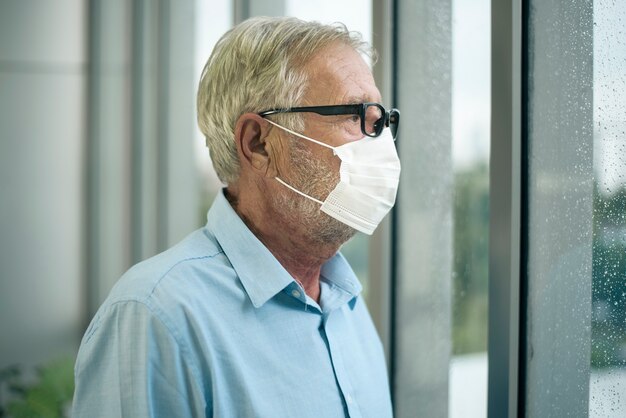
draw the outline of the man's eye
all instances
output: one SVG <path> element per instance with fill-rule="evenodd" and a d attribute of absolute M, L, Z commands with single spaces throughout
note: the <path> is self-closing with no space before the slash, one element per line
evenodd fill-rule
<path fill-rule="evenodd" d="M 352 122 L 357 123 L 361 120 L 360 119 L 359 115 L 350 115 L 349 120 Z"/>

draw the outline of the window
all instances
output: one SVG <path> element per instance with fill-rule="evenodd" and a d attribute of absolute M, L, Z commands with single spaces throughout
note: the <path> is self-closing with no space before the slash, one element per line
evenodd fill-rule
<path fill-rule="evenodd" d="M 528 10 L 528 140 L 526 160 L 528 174 L 526 296 L 524 356 L 525 364 L 525 397 L 523 406 L 528 416 L 554 415 L 563 416 L 621 417 L 626 413 L 625 374 L 626 263 L 626 183 L 625 136 L 626 120 L 623 96 L 626 91 L 626 51 L 624 44 L 623 22 L 626 17 L 626 4 L 612 1 L 557 3 L 533 1 Z"/>
<path fill-rule="evenodd" d="M 449 380 L 448 372 L 452 348 L 451 335 L 453 239 L 452 87 L 452 1 L 430 0 L 418 2 L 405 0 L 395 2 L 394 22 L 395 42 L 395 105 L 403 114 L 403 122 L 399 128 L 398 147 L 403 166 L 395 212 L 394 251 L 394 332 L 392 362 L 394 408 L 396 417 L 448 416 Z"/>
<path fill-rule="evenodd" d="M 490 0 L 458 0 L 453 2 L 452 41 L 452 161 L 454 173 L 452 311 L 452 357 L 450 361 L 449 391 L 449 418 L 481 418 L 486 416 L 487 402 L 487 366 L 488 298 L 489 188 L 490 70 Z"/>
<path fill-rule="evenodd" d="M 593 166 L 594 170 L 593 209 L 592 297 L 591 326 L 591 367 L 589 395 L 589 417 L 621 417 L 626 415 L 626 191 L 626 107 L 623 98 L 626 93 L 626 50 L 624 26 L 626 19 L 626 6 L 624 2 L 602 0 L 594 2 L 593 53 Z"/>

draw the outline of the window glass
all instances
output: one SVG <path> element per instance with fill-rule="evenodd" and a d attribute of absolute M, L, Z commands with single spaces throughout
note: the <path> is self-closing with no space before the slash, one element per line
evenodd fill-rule
<path fill-rule="evenodd" d="M 453 2 L 449 0 L 394 1 L 396 19 L 394 25 L 396 102 L 403 115 L 398 137 L 399 152 L 403 167 L 395 211 L 394 258 L 394 331 L 393 335 L 394 409 L 395 417 L 443 417 L 449 415 L 449 369 L 452 346 L 451 340 L 453 237 L 452 99 L 453 61 L 452 38 Z"/>
<path fill-rule="evenodd" d="M 594 110 L 593 114 L 594 162 L 593 262 L 591 368 L 589 407 L 591 417 L 626 417 L 626 106 L 624 99 L 626 92 L 626 47 L 624 27 L 626 20 L 626 2 L 612 0 L 599 0 L 594 2 Z"/>
<path fill-rule="evenodd" d="M 487 350 L 488 304 L 489 168 L 490 106 L 490 0 L 458 0 L 453 3 L 453 73 L 452 106 L 454 192 L 454 214 L 452 326 L 452 357 L 450 367 L 449 417 L 485 417 L 487 401 Z"/>
<path fill-rule="evenodd" d="M 535 0 L 528 5 L 527 75 L 526 132 L 524 167 L 522 176 L 523 192 L 522 225 L 523 247 L 521 256 L 523 289 L 522 294 L 527 309 L 522 314 L 525 335 L 520 350 L 524 367 L 519 373 L 526 382 L 522 399 L 526 416 L 586 416 L 589 410 L 589 395 L 592 295 L 593 203 L 593 47 L 593 4 L 585 0 L 566 2 Z"/>

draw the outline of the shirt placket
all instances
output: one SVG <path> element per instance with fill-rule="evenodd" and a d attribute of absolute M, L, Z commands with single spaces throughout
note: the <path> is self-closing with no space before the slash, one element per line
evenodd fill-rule
<path fill-rule="evenodd" d="M 340 348 L 340 341 L 342 332 L 345 328 L 343 321 L 343 316 L 341 310 L 337 310 L 329 312 L 323 314 L 322 321 L 322 336 L 325 338 L 336 380 L 343 398 L 345 407 L 350 418 L 361 418 L 362 414 L 354 396 L 354 390 L 347 371 Z"/>

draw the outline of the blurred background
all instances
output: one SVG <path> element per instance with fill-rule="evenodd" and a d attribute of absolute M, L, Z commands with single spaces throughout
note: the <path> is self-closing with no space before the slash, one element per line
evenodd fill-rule
<path fill-rule="evenodd" d="M 391 2 L 379 0 L 256 1 L 80 0 L 0 0 L 0 381 L 0 417 L 9 410 L 16 416 L 66 416 L 73 389 L 73 360 L 85 327 L 118 278 L 132 265 L 169 247 L 206 222 L 206 212 L 220 187 L 195 120 L 195 96 L 199 75 L 217 39 L 238 21 L 253 15 L 287 15 L 329 23 L 341 21 L 378 47 L 392 17 L 380 18 Z M 450 277 L 440 277 L 443 288 L 449 288 L 449 329 L 446 333 L 450 349 L 443 385 L 447 391 L 446 417 L 485 417 L 487 413 L 487 344 L 489 309 L 489 167 L 491 98 L 491 0 L 457 0 L 447 3 L 450 22 L 449 74 L 450 78 L 449 134 L 450 182 L 445 191 L 450 196 Z M 626 411 L 626 233 L 626 115 L 622 94 L 626 93 L 626 56 L 622 25 L 626 20 L 626 6 L 606 0 L 594 3 L 593 122 L 593 242 L 590 416 L 617 416 Z M 389 332 L 376 311 L 388 294 L 381 290 L 377 241 L 360 234 L 342 248 L 363 284 L 365 294 L 382 336 Z M 389 107 L 394 80 L 377 78 Z M 382 51 L 378 69 L 395 61 L 390 51 Z M 418 161 L 418 156 L 400 151 L 405 167 Z M 403 113 L 403 124 L 410 124 L 415 115 Z"/>

